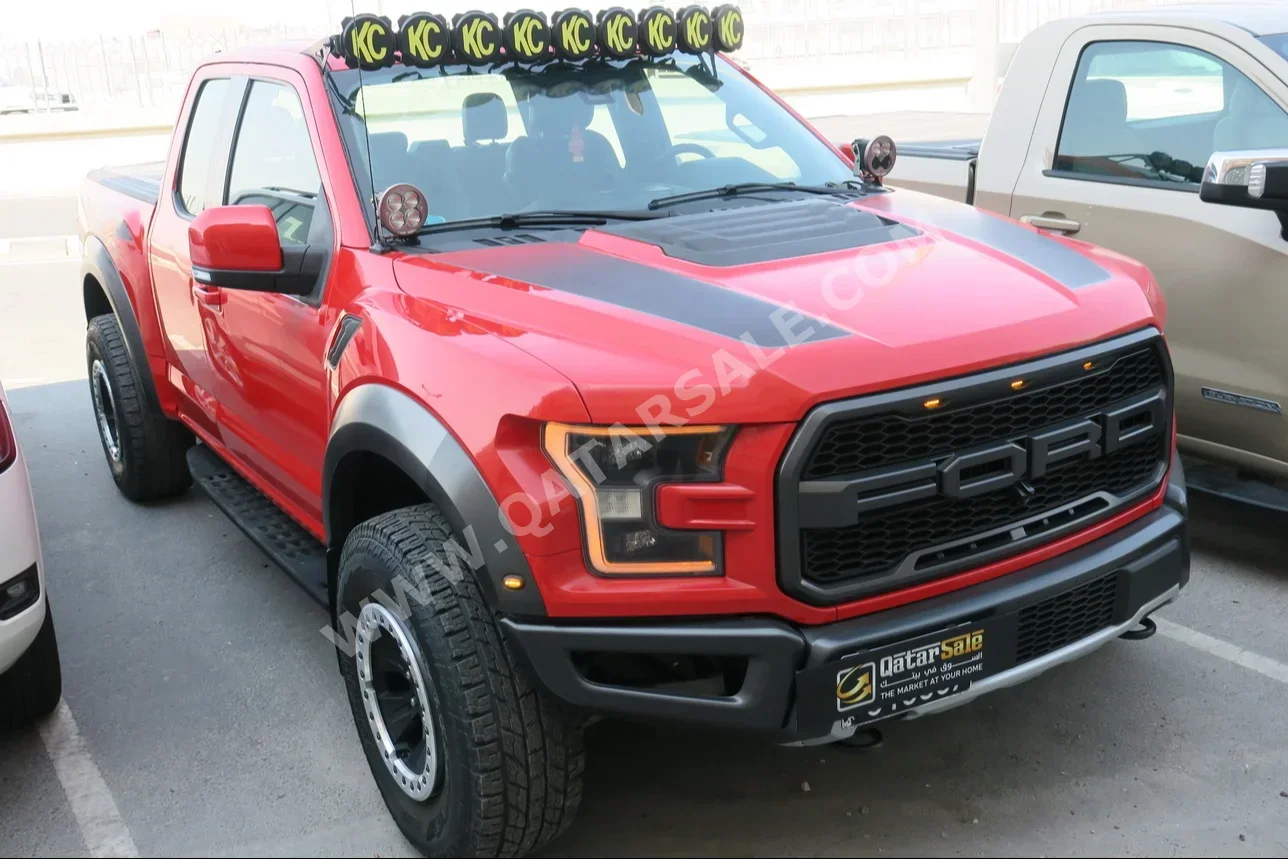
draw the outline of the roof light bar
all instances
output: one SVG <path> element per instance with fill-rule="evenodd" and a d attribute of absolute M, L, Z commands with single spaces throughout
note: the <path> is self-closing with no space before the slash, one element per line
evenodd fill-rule
<path fill-rule="evenodd" d="M 536 64 L 555 59 L 577 63 L 597 56 L 606 59 L 626 59 L 639 55 L 658 59 L 678 50 L 692 55 L 741 49 L 745 33 L 744 20 L 739 6 L 724 3 L 711 11 L 700 5 L 686 6 L 677 14 L 662 6 L 647 7 L 637 15 L 624 7 L 610 7 L 594 17 L 585 9 L 571 8 L 556 12 L 549 21 L 539 12 L 523 8 L 499 18 L 490 12 L 470 11 L 457 15 L 450 23 L 442 14 L 418 12 L 400 17 L 396 28 L 387 17 L 366 13 L 344 18 L 340 34 L 329 39 L 330 51 L 352 69 L 375 70 L 396 64 L 426 68 L 449 62 L 484 65 L 508 61 Z"/>

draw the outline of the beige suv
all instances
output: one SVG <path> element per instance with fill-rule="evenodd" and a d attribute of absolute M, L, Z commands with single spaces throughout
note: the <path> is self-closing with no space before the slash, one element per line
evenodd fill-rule
<path fill-rule="evenodd" d="M 1055 21 L 1032 32 L 1016 50 L 983 141 L 904 145 L 889 183 L 966 201 L 1048 230 L 1104 246 L 1142 261 L 1154 272 L 1168 304 L 1167 334 L 1175 365 L 1178 425 L 1182 451 L 1265 475 L 1288 479 L 1288 427 L 1282 409 L 1288 398 L 1288 245 L 1274 211 L 1273 192 L 1258 198 L 1199 192 L 1210 159 L 1213 183 L 1245 182 L 1253 164 L 1288 161 L 1288 3 L 1237 4 L 1111 14 Z M 1207 199 L 1241 205 L 1211 205 Z"/>

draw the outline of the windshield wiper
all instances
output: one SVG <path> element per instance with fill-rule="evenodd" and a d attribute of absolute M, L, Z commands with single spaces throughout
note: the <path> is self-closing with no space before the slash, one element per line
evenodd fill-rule
<path fill-rule="evenodd" d="M 790 181 L 772 183 L 752 182 L 729 184 L 715 188 L 656 198 L 647 205 L 650 211 L 672 205 L 709 199 L 728 198 L 744 195 L 764 192 L 781 191 L 831 195 L 845 192 L 849 188 L 837 184 L 819 185 L 800 185 Z"/>
<path fill-rule="evenodd" d="M 665 213 L 642 210 L 604 211 L 582 210 L 537 210 L 458 220 L 426 225 L 416 232 L 418 236 L 459 229 L 482 228 L 508 228 L 554 226 L 591 226 L 602 225 L 614 220 L 636 221 L 668 217 Z"/>
<path fill-rule="evenodd" d="M 261 186 L 264 190 L 281 193 L 287 193 L 310 199 L 315 199 L 318 193 L 314 191 L 309 191 L 283 186 Z"/>

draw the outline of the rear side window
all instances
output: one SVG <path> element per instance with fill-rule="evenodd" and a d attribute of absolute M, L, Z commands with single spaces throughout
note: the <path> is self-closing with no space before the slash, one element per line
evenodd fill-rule
<path fill-rule="evenodd" d="M 198 214 L 208 206 L 207 193 L 216 146 L 219 136 L 219 125 L 230 83 L 229 79 L 212 79 L 204 82 L 198 92 L 181 158 L 178 185 L 178 192 L 183 208 L 191 215 Z"/>
<path fill-rule="evenodd" d="M 1207 52 L 1184 46 L 1158 42 L 1124 41 L 1091 43 L 1082 54 L 1070 92 L 1054 166 L 1059 170 L 1128 179 L 1146 179 L 1196 186 L 1213 151 L 1288 146 L 1288 117 L 1259 87 L 1234 67 Z"/>
<path fill-rule="evenodd" d="M 292 86 L 257 79 L 252 82 L 233 149 L 227 203 L 232 204 L 259 204 L 268 206 L 273 213 L 283 245 L 309 244 L 309 233 L 321 188 L 321 182 L 300 100 Z"/>

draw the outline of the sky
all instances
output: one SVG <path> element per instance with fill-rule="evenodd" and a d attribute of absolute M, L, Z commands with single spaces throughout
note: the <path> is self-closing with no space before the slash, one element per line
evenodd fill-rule
<path fill-rule="evenodd" d="M 158 28 L 181 30 L 189 23 L 194 27 L 259 23 L 265 25 L 292 24 L 327 31 L 338 28 L 338 20 L 351 13 L 350 0 L 135 0 L 108 2 L 101 0 L 56 0 L 51 4 L 29 3 L 5 0 L 5 36 L 27 34 L 27 38 L 35 38 L 43 31 L 49 31 L 51 38 L 75 39 L 102 34 L 106 36 L 134 34 Z M 484 0 L 355 0 L 358 11 L 385 14 L 395 19 L 398 15 L 427 8 L 448 16 L 474 8 L 502 12 L 521 7 L 537 9 L 548 13 L 572 4 L 539 0 L 509 3 Z M 577 5 L 593 9 L 615 3 L 582 2 Z"/>

